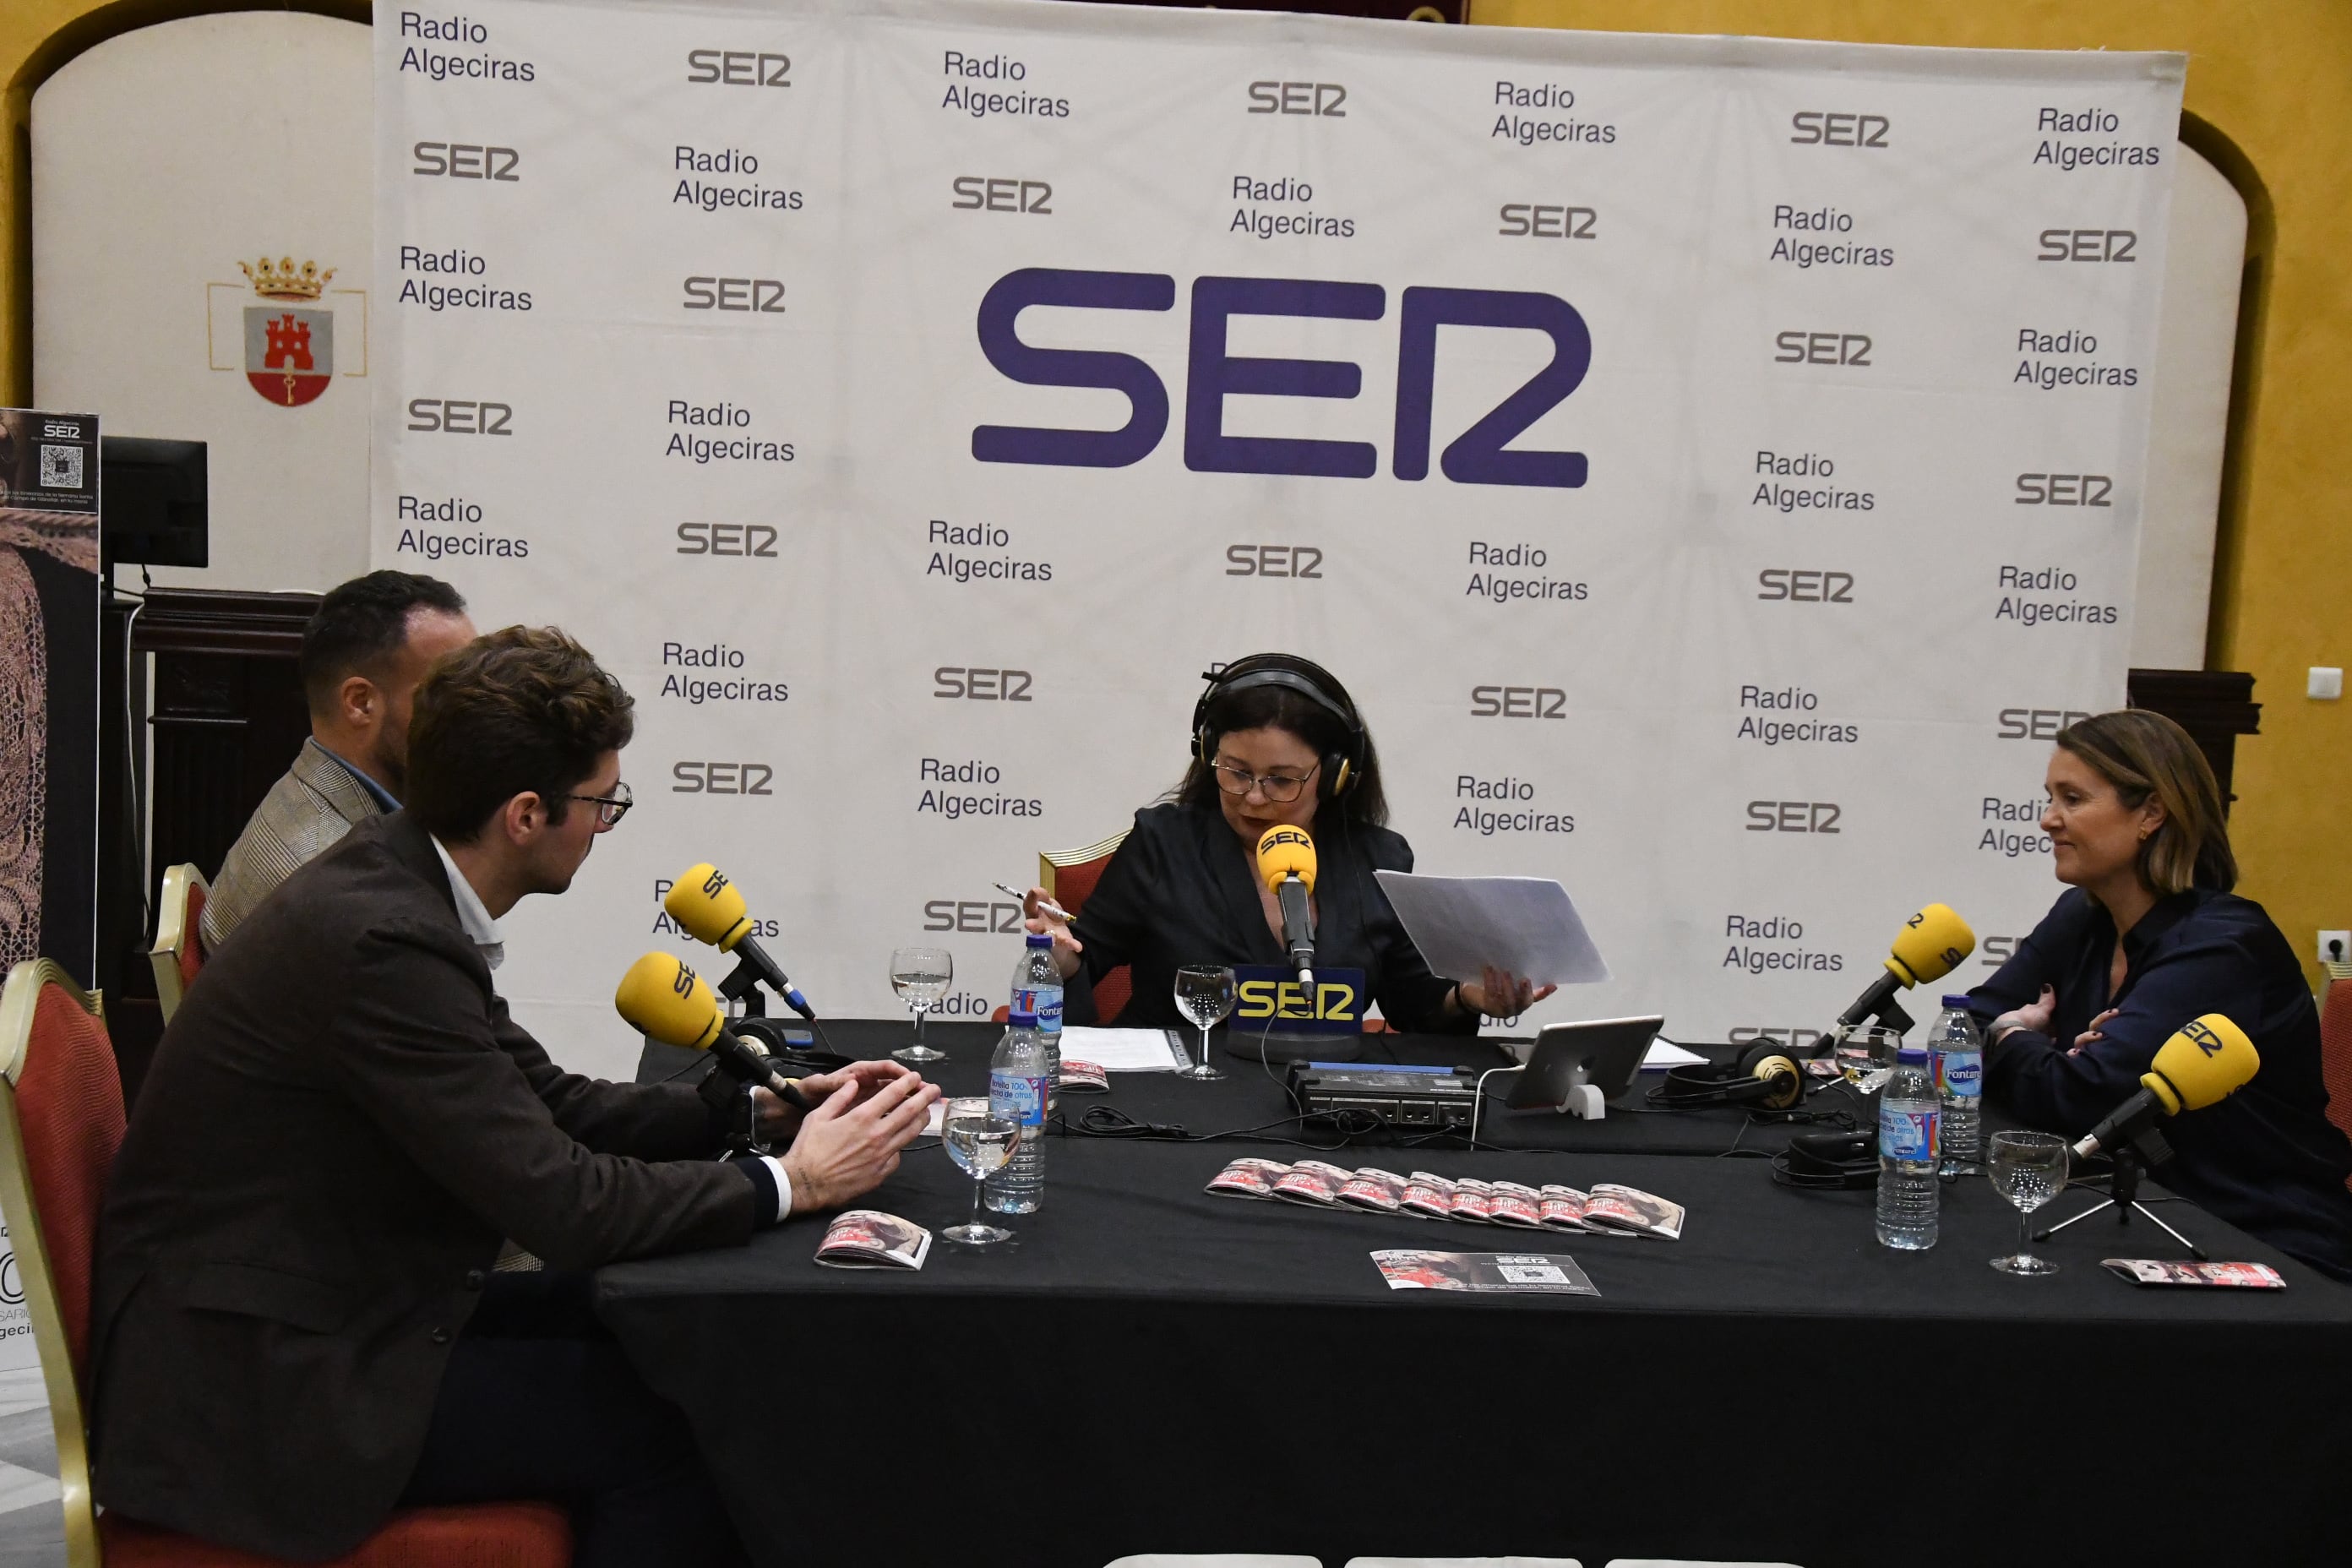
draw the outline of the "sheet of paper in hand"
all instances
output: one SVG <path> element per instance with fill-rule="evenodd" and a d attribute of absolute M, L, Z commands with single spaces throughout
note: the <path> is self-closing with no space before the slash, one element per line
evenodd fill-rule
<path fill-rule="evenodd" d="M 1575 1260 L 1567 1255 L 1444 1252 L 1414 1249 L 1372 1251 L 1371 1258 L 1392 1289 L 1432 1289 L 1484 1292 L 1571 1294 L 1599 1296 L 1599 1292 Z"/>
<path fill-rule="evenodd" d="M 850 1210 L 839 1215 L 828 1226 L 814 1257 L 820 1265 L 842 1268 L 920 1269 L 931 1243 L 931 1232 L 911 1222 L 879 1211 Z"/>

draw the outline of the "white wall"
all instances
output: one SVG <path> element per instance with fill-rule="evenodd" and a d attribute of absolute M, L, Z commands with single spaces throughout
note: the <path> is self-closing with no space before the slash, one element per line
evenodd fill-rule
<path fill-rule="evenodd" d="M 315 16 L 256 11 L 192 18 L 134 30 L 100 44 L 68 63 L 36 93 L 32 107 L 35 391 L 39 406 L 100 412 L 105 433 L 203 439 L 210 443 L 211 565 L 203 571 L 155 570 L 158 583 L 247 589 L 322 589 L 367 569 L 367 348 L 372 246 L 370 28 Z M 317 400 L 290 409 L 266 402 L 242 374 L 244 309 L 263 304 L 238 268 L 266 255 L 336 269 L 318 306 L 334 311 L 334 381 Z"/>

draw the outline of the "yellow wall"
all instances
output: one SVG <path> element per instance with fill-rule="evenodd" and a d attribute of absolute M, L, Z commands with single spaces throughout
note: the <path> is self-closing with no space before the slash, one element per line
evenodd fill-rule
<path fill-rule="evenodd" d="M 2263 903 L 2319 979 L 2313 951 L 2317 930 L 2352 928 L 2352 827 L 2335 816 L 2352 798 L 2352 701 L 2313 702 L 2304 695 L 2307 667 L 2352 665 L 2352 5 L 2344 0 L 2268 0 L 2257 6 L 2210 0 L 1471 0 L 1474 23 L 1619 31 L 1754 35 L 1929 46 L 2180 51 L 2189 55 L 2185 109 L 2236 147 L 2269 199 L 2251 202 L 2259 249 L 2267 217 L 2270 260 L 2256 342 L 2242 345 L 2238 447 L 2219 552 L 2208 667 L 2254 673 L 2263 733 L 2238 741 L 2231 832 L 2244 878 L 2240 890 Z M 2244 188 L 2244 170 L 2200 139 L 2198 145 Z"/>
<path fill-rule="evenodd" d="M 1655 32 L 1738 33 L 1945 46 L 2183 50 L 2190 55 L 2186 107 L 2235 145 L 2266 192 L 2273 230 L 2260 336 L 2241 361 L 2254 374 L 2239 394 L 2244 427 L 2217 568 L 2210 665 L 2254 673 L 2264 732 L 2239 744 L 2233 833 L 2250 896 L 2262 900 L 2306 959 L 2316 929 L 2352 927 L 2352 834 L 2331 816 L 2346 804 L 2352 766 L 2352 703 L 2312 703 L 2302 695 L 2307 666 L 2352 664 L 2352 5 L 2343 0 L 2270 0 L 2259 8 L 2209 0 L 1472 0 L 1476 23 Z M 0 400 L 21 404 L 30 392 L 30 301 L 26 124 L 32 90 L 66 59 L 106 37 L 157 20 L 247 5 L 167 0 L 0 0 L 0 106 L 9 134 L 0 170 L 0 210 L 8 214 L 8 243 L 0 251 Z M 292 7 L 365 19 L 364 0 L 308 0 Z"/>

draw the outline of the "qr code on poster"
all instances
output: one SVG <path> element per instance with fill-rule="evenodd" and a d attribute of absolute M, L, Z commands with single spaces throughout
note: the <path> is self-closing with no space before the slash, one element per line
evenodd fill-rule
<path fill-rule="evenodd" d="M 39 447 L 39 484 L 46 489 L 78 489 L 84 488 L 85 448 L 78 446 L 44 444 Z"/>

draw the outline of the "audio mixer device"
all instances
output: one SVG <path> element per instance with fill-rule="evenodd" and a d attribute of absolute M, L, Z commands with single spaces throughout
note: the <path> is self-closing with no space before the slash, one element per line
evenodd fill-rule
<path fill-rule="evenodd" d="M 1322 1061 L 1292 1062 L 1286 1085 L 1294 1107 L 1302 1116 L 1346 1110 L 1368 1112 L 1388 1127 L 1410 1131 L 1471 1127 L 1477 1094 L 1478 1069 L 1468 1068 L 1382 1066 Z"/>

